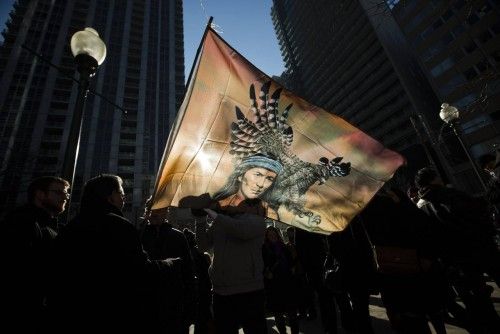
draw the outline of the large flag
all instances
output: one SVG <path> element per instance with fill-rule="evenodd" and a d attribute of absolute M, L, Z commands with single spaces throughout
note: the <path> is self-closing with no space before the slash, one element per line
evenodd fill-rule
<path fill-rule="evenodd" d="M 326 234 L 344 229 L 352 218 L 361 210 L 404 161 L 402 156 L 385 148 L 375 140 L 337 116 L 307 102 L 281 86 L 251 64 L 212 30 L 208 28 L 182 105 L 175 124 L 170 134 L 157 178 L 152 208 L 156 210 L 177 205 L 182 198 L 209 193 L 224 209 L 250 202 L 245 200 L 260 198 L 269 218 L 311 231 Z"/>

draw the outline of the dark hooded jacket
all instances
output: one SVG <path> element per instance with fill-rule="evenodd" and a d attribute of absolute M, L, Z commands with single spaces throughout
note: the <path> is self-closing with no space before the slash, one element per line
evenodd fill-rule
<path fill-rule="evenodd" d="M 480 199 L 474 198 L 461 191 L 437 185 L 430 185 L 420 191 L 421 195 L 421 209 L 431 216 L 436 218 L 437 222 L 434 228 L 435 234 L 442 240 L 441 249 L 442 256 L 446 259 L 456 262 L 475 262 L 488 256 L 489 253 L 495 253 L 495 246 L 493 242 L 494 228 L 488 208 L 487 203 Z"/>
<path fill-rule="evenodd" d="M 53 310 L 61 321 L 60 332 L 90 332 L 97 331 L 124 332 L 133 331 L 148 332 L 156 324 L 150 319 L 151 311 L 147 308 L 158 284 L 170 283 L 174 289 L 176 281 L 180 285 L 180 269 L 168 261 L 159 261 L 151 262 L 142 248 L 137 230 L 114 206 L 106 205 L 83 211 L 69 223 L 57 238 L 59 284 L 56 289 L 52 300 Z"/>
<path fill-rule="evenodd" d="M 57 219 L 51 217 L 46 211 L 31 204 L 27 204 L 8 214 L 2 223 L 2 234 L 0 238 L 1 258 L 3 267 L 2 302 L 6 307 L 5 320 L 13 322 L 18 330 L 32 332 L 37 330 L 43 321 L 42 317 L 45 310 L 45 301 L 47 294 L 48 278 L 52 270 L 53 250 L 54 240 L 57 235 Z M 1 327 L 12 328 L 3 321 Z"/>
<path fill-rule="evenodd" d="M 165 324 L 162 326 L 170 333 L 177 333 L 182 332 L 184 328 L 194 321 L 196 281 L 194 265 L 188 243 L 183 233 L 175 228 L 169 223 L 166 222 L 160 225 L 156 225 L 149 223 L 146 224 L 141 232 L 141 241 L 146 252 L 152 260 L 162 260 L 174 258 L 180 258 L 180 264 L 182 280 L 182 284 L 177 284 L 174 288 L 170 288 L 162 293 L 157 293 L 156 305 L 157 319 Z"/>

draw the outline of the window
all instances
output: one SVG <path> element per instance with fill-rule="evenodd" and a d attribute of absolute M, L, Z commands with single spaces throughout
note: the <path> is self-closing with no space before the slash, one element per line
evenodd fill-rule
<path fill-rule="evenodd" d="M 491 30 L 496 34 L 498 34 L 496 35 L 500 34 L 500 21 L 496 23 L 492 26 L 491 25 Z"/>
<path fill-rule="evenodd" d="M 459 23 L 451 29 L 451 32 L 454 37 L 457 38 L 463 33 L 465 29 L 464 28 L 461 23 Z"/>
<path fill-rule="evenodd" d="M 462 128 L 463 128 L 464 133 L 471 133 L 489 124 L 491 124 L 491 118 L 487 115 L 481 115 L 463 124 Z"/>
<path fill-rule="evenodd" d="M 439 52 L 439 49 L 438 49 L 434 47 L 431 47 L 429 48 L 423 52 L 421 56 L 424 62 L 429 61 L 435 55 Z"/>
<path fill-rule="evenodd" d="M 426 6 L 420 13 L 412 18 L 406 27 L 405 30 L 408 32 L 412 31 L 415 27 L 417 27 L 432 10 L 432 7 L 430 6 Z"/>
<path fill-rule="evenodd" d="M 432 69 L 431 68 L 431 73 L 433 77 L 437 77 L 438 76 L 453 66 L 455 63 L 451 57 L 449 57 L 447 58 L 437 65 Z"/>
<path fill-rule="evenodd" d="M 453 102 L 451 104 L 460 109 L 467 106 L 476 100 L 477 93 L 471 93 L 466 96 L 461 98 L 460 99 Z"/>
<path fill-rule="evenodd" d="M 478 74 L 475 69 L 476 68 L 472 67 L 468 69 L 463 73 L 468 81 L 470 81 L 474 79 Z"/>
<path fill-rule="evenodd" d="M 462 59 L 464 54 L 463 53 L 461 50 L 462 49 L 457 49 L 453 52 L 452 57 L 455 62 L 457 62 Z"/>
<path fill-rule="evenodd" d="M 420 34 L 421 39 L 425 39 L 429 37 L 432 33 L 434 30 L 433 26 L 429 27 Z"/>
<path fill-rule="evenodd" d="M 482 73 L 488 70 L 490 66 L 490 65 L 486 59 L 484 59 L 475 65 L 477 70 L 481 73 Z"/>
<path fill-rule="evenodd" d="M 474 13 L 469 13 L 471 14 L 467 17 L 466 22 L 470 25 L 472 25 L 479 21 L 479 17 Z"/>
<path fill-rule="evenodd" d="M 480 42 L 484 44 L 493 37 L 489 30 L 486 30 L 479 35 L 477 37 Z"/>
<path fill-rule="evenodd" d="M 449 20 L 452 16 L 453 14 L 452 10 L 448 9 L 450 10 L 448 10 L 441 16 L 444 21 L 445 21 Z"/>
<path fill-rule="evenodd" d="M 463 48 L 466 53 L 469 54 L 473 52 L 477 49 L 477 46 L 475 42 L 473 41 L 471 41 L 465 45 L 464 46 Z"/>
<path fill-rule="evenodd" d="M 440 93 L 444 96 L 448 95 L 450 93 L 454 90 L 459 87 L 463 84 L 466 83 L 466 79 L 463 74 L 459 73 L 458 73 L 452 77 L 449 81 L 442 85 L 439 89 Z"/>
<path fill-rule="evenodd" d="M 465 0 L 459 0 L 457 1 L 456 1 L 453 7 L 458 10 L 459 10 L 464 6 Z"/>
<path fill-rule="evenodd" d="M 500 63 L 500 51 L 498 50 L 494 52 L 491 55 L 495 61 L 496 63 Z"/>
<path fill-rule="evenodd" d="M 441 26 L 442 26 L 443 22 L 442 18 L 440 17 L 433 23 L 432 27 L 436 30 Z"/>

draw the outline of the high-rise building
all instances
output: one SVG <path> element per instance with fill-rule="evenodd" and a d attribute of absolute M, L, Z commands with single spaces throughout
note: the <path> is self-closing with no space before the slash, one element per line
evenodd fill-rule
<path fill-rule="evenodd" d="M 119 174 L 123 179 L 125 191 L 130 195 L 125 210 L 134 215 L 138 214 L 151 190 L 169 132 L 184 93 L 183 9 L 181 0 L 16 0 L 3 33 L 4 42 L 0 49 L 0 212 L 25 199 L 26 186 L 32 178 L 41 175 L 60 175 L 78 86 L 71 78 L 78 77 L 69 43 L 72 35 L 87 26 L 96 29 L 107 46 L 107 57 L 92 81 L 91 88 L 125 109 L 125 113 L 94 94 L 88 94 L 76 173 L 74 192 L 78 194 L 83 182 L 93 176 L 103 173 Z M 24 44 L 60 68 L 52 67 L 40 58 L 22 48 Z"/>
<path fill-rule="evenodd" d="M 402 1 L 344 0 L 307 2 L 294 0 L 275 0 L 271 13 L 286 66 L 286 75 L 293 80 L 293 88 L 310 101 L 339 115 L 391 148 L 400 152 L 407 158 L 410 169 L 414 170 L 430 163 L 435 165 L 448 180 L 465 189 L 480 190 L 474 174 L 455 138 L 442 131 L 443 123 L 439 118 L 440 102 L 457 103 L 457 107 L 464 107 L 460 100 L 468 95 L 458 98 L 458 91 L 453 92 L 454 98 L 444 97 L 438 89 L 444 89 L 440 83 L 436 84 L 428 75 L 429 68 L 422 67 L 421 56 L 424 51 L 434 52 L 431 70 L 442 73 L 450 68 L 448 57 L 453 55 L 442 45 L 440 57 L 435 49 L 428 51 L 426 47 L 437 42 L 444 34 L 449 35 L 450 31 L 443 26 L 431 39 L 429 31 L 417 46 L 414 40 L 408 38 L 408 31 L 417 36 L 416 30 L 423 31 L 433 24 L 429 15 L 434 12 L 435 3 L 442 7 L 450 7 L 449 2 L 437 1 Z M 488 21 L 494 27 L 494 15 L 490 9 Z M 493 39 L 494 28 L 488 26 L 488 38 Z M 400 27 L 411 21 L 411 27 L 405 30 Z M 496 56 L 490 44 L 490 60 Z M 447 71 L 448 79 L 456 83 Z M 495 8 L 492 2 L 488 8 Z"/>
<path fill-rule="evenodd" d="M 432 150 L 426 131 L 430 126 L 429 114 L 439 109 L 439 102 L 429 85 L 416 85 L 418 81 L 425 78 L 419 67 L 395 21 L 385 18 L 380 22 L 373 22 L 371 16 L 384 15 L 373 10 L 371 1 L 326 0 L 322 1 L 274 0 L 271 14 L 284 60 L 288 82 L 293 81 L 292 88 L 311 102 L 342 117 L 380 141 L 389 148 L 402 152 L 414 168 L 428 164 L 426 156 L 435 161 L 440 161 Z M 392 49 L 386 46 L 391 44 L 395 45 Z M 426 142 L 425 148 L 419 143 Z"/>
<path fill-rule="evenodd" d="M 463 132 L 470 146 L 472 154 L 476 158 L 483 154 L 492 152 L 495 144 L 500 144 L 500 0 L 454 1 L 428 1 L 406 0 L 393 4 L 392 13 L 418 57 L 428 80 L 441 101 L 453 105 L 459 109 Z M 448 158 L 458 179 L 463 179 L 462 173 L 467 173 L 470 168 L 469 162 L 452 151 Z"/>

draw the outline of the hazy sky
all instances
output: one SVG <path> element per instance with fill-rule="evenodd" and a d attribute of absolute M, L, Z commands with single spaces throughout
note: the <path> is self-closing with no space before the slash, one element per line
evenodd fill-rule
<path fill-rule="evenodd" d="M 184 24 L 186 80 L 192 66 L 195 54 L 203 34 L 209 15 L 214 17 L 214 23 L 218 25 L 217 29 L 223 38 L 252 63 L 268 75 L 280 75 L 284 69 L 278 43 L 273 27 L 270 12 L 272 4 L 272 0 L 184 0 Z M 14 0 L 0 0 L 0 31 L 4 29 L 4 25 Z M 0 36 L 0 42 L 4 37 Z"/>

